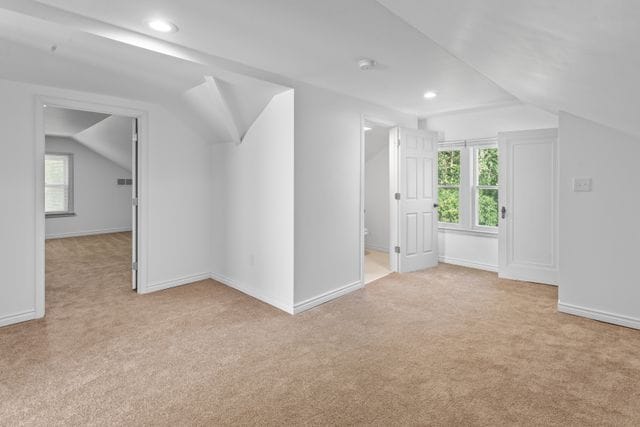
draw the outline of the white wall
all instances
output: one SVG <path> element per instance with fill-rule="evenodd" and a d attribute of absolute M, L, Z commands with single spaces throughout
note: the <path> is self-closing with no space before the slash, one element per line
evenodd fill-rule
<path fill-rule="evenodd" d="M 522 104 L 508 106 L 433 116 L 427 119 L 427 125 L 429 129 L 441 133 L 446 140 L 459 140 L 479 138 L 495 138 L 499 132 L 535 129 L 558 128 L 558 116 L 530 105 Z"/>
<path fill-rule="evenodd" d="M 529 105 L 518 104 L 509 106 L 448 114 L 429 117 L 427 121 L 427 129 L 439 132 L 440 139 L 449 140 L 457 140 L 487 138 L 496 138 L 499 132 L 535 129 L 554 128 L 558 126 L 558 119 L 555 115 Z M 493 271 L 497 271 L 498 265 L 498 242 L 497 235 L 484 235 L 464 232 L 439 230 L 439 241 L 440 261 Z"/>
<path fill-rule="evenodd" d="M 390 195 L 389 186 L 389 129 L 374 127 L 365 133 L 365 224 L 368 231 L 365 242 L 367 248 L 380 251 L 388 252 L 389 248 Z"/>
<path fill-rule="evenodd" d="M 3 133 L 3 153 L 0 171 L 0 192 L 3 196 L 3 204 L 11 208 L 0 209 L 0 325 L 36 317 L 36 255 L 39 250 L 35 235 L 36 217 L 44 218 L 43 212 L 36 212 L 35 179 L 36 175 L 35 142 L 36 94 L 123 107 L 146 111 L 148 115 L 147 147 L 140 147 L 146 159 L 142 166 L 141 186 L 144 192 L 141 199 L 141 220 L 145 224 L 146 258 L 140 260 L 145 269 L 140 286 L 149 291 L 192 281 L 207 276 L 210 270 L 211 233 L 209 188 L 211 170 L 210 147 L 161 106 L 106 96 L 0 80 L 0 127 Z"/>
<path fill-rule="evenodd" d="M 362 114 L 395 122 L 406 127 L 417 128 L 417 118 L 329 91 L 306 85 L 300 84 L 295 86 L 296 91 L 295 110 L 295 290 L 294 294 L 295 308 L 298 311 L 360 286 L 361 263 L 360 229 L 361 150 L 361 124 Z"/>
<path fill-rule="evenodd" d="M 640 232 L 636 223 L 640 209 L 638 161 L 640 157 L 640 139 L 621 132 L 566 113 L 561 113 L 559 133 L 560 195 L 560 249 L 559 310 L 632 327 L 640 328 L 640 287 L 638 279 L 637 264 L 640 257 Z M 572 192 L 572 179 L 576 177 L 592 178 L 593 192 Z"/>
<path fill-rule="evenodd" d="M 288 312 L 293 312 L 294 269 L 294 91 L 290 90 L 275 96 L 252 125 L 241 144 L 226 143 L 213 146 L 212 192 L 213 196 L 212 277 Z"/>
<path fill-rule="evenodd" d="M 131 206 L 132 186 L 117 185 L 117 178 L 130 178 L 132 173 L 70 138 L 46 136 L 45 149 L 47 153 L 66 153 L 73 154 L 73 196 L 75 216 L 47 218 L 45 224 L 47 238 L 78 236 L 92 234 L 123 231 L 131 230 L 132 210 Z M 128 163 L 132 163 L 130 154 Z"/>

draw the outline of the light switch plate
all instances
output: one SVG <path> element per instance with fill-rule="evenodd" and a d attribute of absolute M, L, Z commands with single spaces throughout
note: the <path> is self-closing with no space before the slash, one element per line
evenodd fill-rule
<path fill-rule="evenodd" d="M 573 178 L 573 191 L 576 192 L 591 192 L 592 190 L 592 179 L 590 178 Z"/>

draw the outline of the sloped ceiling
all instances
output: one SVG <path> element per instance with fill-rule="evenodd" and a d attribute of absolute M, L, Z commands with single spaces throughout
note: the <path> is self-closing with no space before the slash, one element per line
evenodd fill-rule
<path fill-rule="evenodd" d="M 77 24 L 90 31 L 110 36 L 115 31 L 99 29 L 105 23 L 138 35 L 143 34 L 209 55 L 227 59 L 289 78 L 319 86 L 409 113 L 419 115 L 512 102 L 515 98 L 373 0 L 249 0 L 239 1 L 217 0 L 122 0 L 98 1 L 74 0 L 40 0 L 40 4 L 58 8 L 38 11 L 41 16 L 54 17 L 62 10 L 77 17 L 64 17 L 65 22 L 78 21 L 78 16 L 91 18 L 97 22 Z M 154 33 L 146 27 L 145 21 L 156 16 L 168 17 L 180 27 L 180 32 L 169 34 Z M 371 57 L 380 64 L 376 70 L 362 73 L 356 63 L 362 57 Z M 439 90 L 438 99 L 429 101 L 422 98 L 425 91 L 433 89 Z M 16 8 L 24 8 L 33 1 L 21 0 Z"/>
<path fill-rule="evenodd" d="M 562 110 L 640 136 L 640 80 L 637 75 L 640 68 L 640 2 L 633 0 L 534 0 L 446 0 L 378 0 L 381 4 L 509 92 L 524 101 L 554 112 Z"/>
<path fill-rule="evenodd" d="M 72 139 L 118 165 L 128 171 L 132 171 L 132 118 L 111 115 L 49 106 L 45 109 L 44 120 L 45 135 L 67 137 Z"/>
<path fill-rule="evenodd" d="M 203 105 L 188 100 L 191 89 L 199 87 L 208 75 L 222 76 L 225 86 L 225 93 L 229 99 L 237 124 L 246 131 L 274 94 L 289 89 L 283 86 L 246 76 L 208 64 L 196 55 L 192 58 L 187 51 L 171 51 L 165 46 L 150 46 L 149 41 L 126 32 L 119 34 L 119 38 L 131 37 L 131 44 L 77 29 L 75 24 L 53 22 L 9 9 L 3 9 L 4 3 L 0 1 L 0 78 L 98 93 L 145 101 L 163 105 L 196 130 L 205 141 L 212 143 L 228 142 L 232 140 L 227 133 L 217 131 L 224 128 L 224 119 L 214 111 L 202 111 Z M 38 4 L 27 0 L 18 2 L 6 2 L 19 6 Z M 138 45 L 146 43 L 144 49 Z"/>
<path fill-rule="evenodd" d="M 106 114 L 85 111 L 81 111 L 55 107 L 49 107 L 45 109 L 44 116 L 45 134 L 49 136 L 71 137 L 83 131 L 110 116 Z"/>
<path fill-rule="evenodd" d="M 73 139 L 113 162 L 128 171 L 132 171 L 132 119 L 128 117 L 114 116 L 109 117 L 89 128 L 75 135 Z"/>

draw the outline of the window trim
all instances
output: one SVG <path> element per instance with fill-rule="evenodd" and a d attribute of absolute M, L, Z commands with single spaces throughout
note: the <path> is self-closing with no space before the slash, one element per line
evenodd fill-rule
<path fill-rule="evenodd" d="M 63 156 L 67 157 L 68 167 L 68 196 L 67 211 L 45 212 L 45 218 L 58 218 L 75 216 L 74 193 L 74 154 L 66 152 L 45 152 L 45 169 L 46 167 L 46 156 Z M 44 186 L 45 192 L 47 187 L 46 180 Z M 46 201 L 45 203 L 45 210 L 46 208 Z"/>
<path fill-rule="evenodd" d="M 478 150 L 484 148 L 498 148 L 497 138 L 480 138 L 476 139 L 447 141 L 440 141 L 438 144 L 438 152 L 443 151 L 459 150 L 461 154 L 459 196 L 460 200 L 459 205 L 459 223 L 450 223 L 438 222 L 438 230 L 444 232 L 454 232 L 472 235 L 493 236 L 497 236 L 498 232 L 498 227 L 477 225 L 477 189 L 481 187 L 484 188 L 500 190 L 499 186 L 476 186 L 478 172 L 477 163 Z M 438 185 L 438 189 L 442 186 Z"/>

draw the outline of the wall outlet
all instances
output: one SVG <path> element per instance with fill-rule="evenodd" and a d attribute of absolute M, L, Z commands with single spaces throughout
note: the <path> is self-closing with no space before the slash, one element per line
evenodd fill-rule
<path fill-rule="evenodd" d="M 592 190 L 592 179 L 590 178 L 573 178 L 573 191 L 576 192 L 591 192 Z"/>

